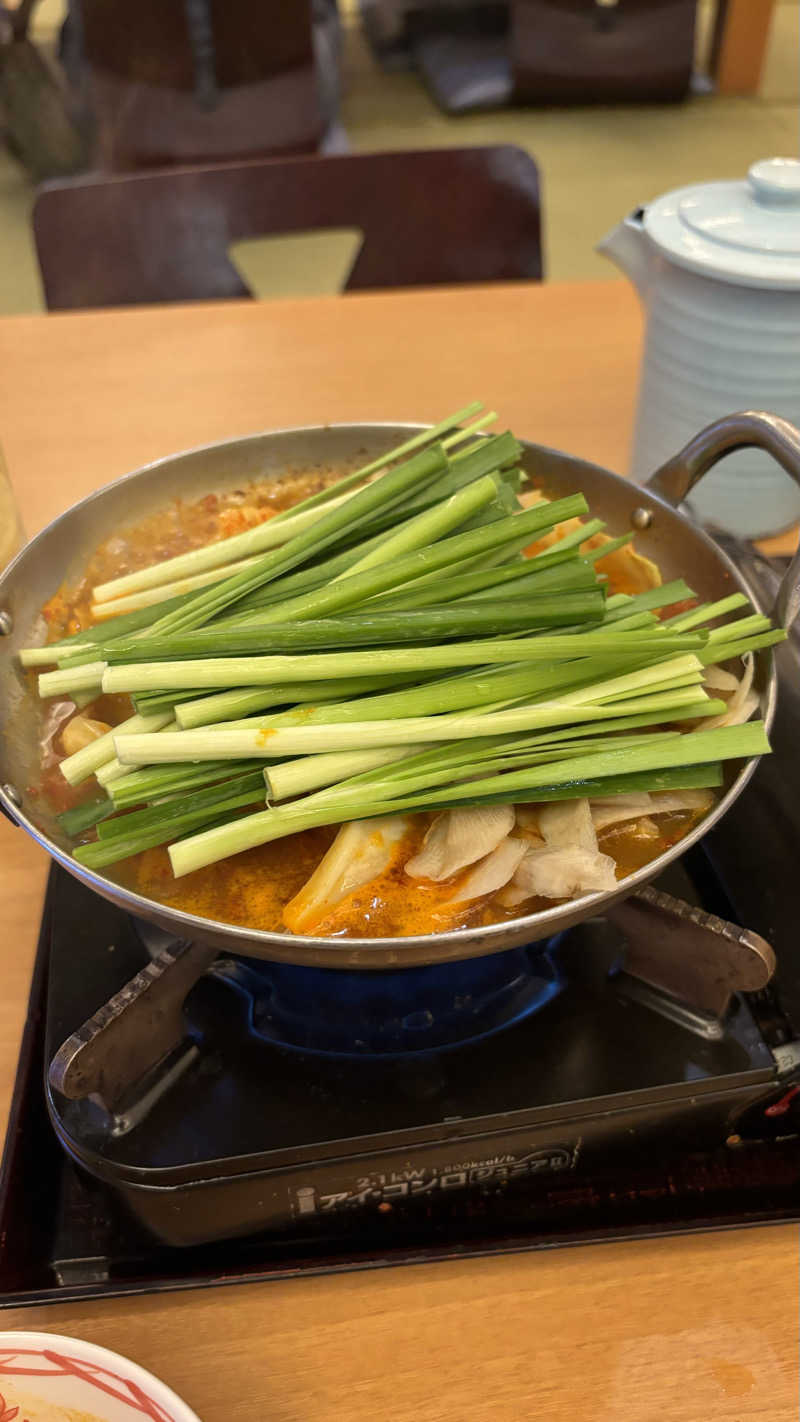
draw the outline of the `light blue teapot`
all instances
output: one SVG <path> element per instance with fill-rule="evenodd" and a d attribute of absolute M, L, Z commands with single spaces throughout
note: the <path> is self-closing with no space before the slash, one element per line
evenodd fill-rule
<path fill-rule="evenodd" d="M 800 160 L 775 158 L 753 164 L 745 181 L 714 182 L 680 189 L 658 198 L 623 221 L 598 244 L 597 250 L 615 262 L 635 284 L 645 307 L 646 333 L 631 466 L 632 478 L 642 482 L 700 428 L 716 418 L 743 409 L 767 409 L 800 425 Z M 728 456 L 690 493 L 689 508 L 704 522 L 740 536 L 761 536 L 778 532 L 800 519 L 800 490 L 767 456 L 747 449 Z"/>

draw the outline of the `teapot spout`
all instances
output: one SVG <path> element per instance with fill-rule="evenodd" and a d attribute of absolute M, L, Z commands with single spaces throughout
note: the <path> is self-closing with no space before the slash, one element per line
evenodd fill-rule
<path fill-rule="evenodd" d="M 602 255 L 608 257 L 635 285 L 641 297 L 645 297 L 651 279 L 652 248 L 645 235 L 642 223 L 642 210 L 638 209 L 620 223 L 596 244 L 595 250 Z"/>

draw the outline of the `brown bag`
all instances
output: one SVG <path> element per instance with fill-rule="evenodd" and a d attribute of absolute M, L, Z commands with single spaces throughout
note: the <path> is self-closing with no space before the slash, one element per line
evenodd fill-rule
<path fill-rule="evenodd" d="M 222 161 L 281 153 L 316 151 L 324 128 L 314 60 L 310 5 L 277 0 L 80 0 L 82 51 L 87 90 L 96 122 L 95 165 L 113 170 Z"/>
<path fill-rule="evenodd" d="M 686 95 L 692 73 L 696 0 L 511 0 L 511 45 L 515 99 L 538 103 L 613 103 L 626 100 L 644 102 L 682 99 Z"/>
<path fill-rule="evenodd" d="M 8 10 L 0 4 L 0 112 L 3 122 L 0 139 L 36 180 L 73 174 L 87 166 L 88 150 L 85 133 L 81 127 L 80 114 L 57 64 L 42 54 L 27 36 L 36 0 L 24 0 L 14 10 Z"/>

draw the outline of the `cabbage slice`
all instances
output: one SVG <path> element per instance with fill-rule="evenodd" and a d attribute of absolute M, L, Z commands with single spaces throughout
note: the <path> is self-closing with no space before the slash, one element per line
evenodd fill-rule
<path fill-rule="evenodd" d="M 284 921 L 293 933 L 304 933 L 330 914 L 347 896 L 385 873 L 389 869 L 399 853 L 399 848 L 411 825 L 410 816 L 384 816 L 347 823 L 340 828 L 332 844 L 308 880 L 284 909 Z"/>

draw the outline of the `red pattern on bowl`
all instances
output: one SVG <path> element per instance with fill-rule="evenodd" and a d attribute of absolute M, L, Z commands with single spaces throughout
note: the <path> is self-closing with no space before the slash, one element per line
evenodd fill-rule
<path fill-rule="evenodd" d="M 81 1398 L 80 1406 L 92 1407 L 92 1392 L 96 1397 L 96 1407 L 103 1408 L 103 1398 L 112 1399 L 115 1406 L 114 1417 L 119 1416 L 119 1404 L 134 1422 L 136 1417 L 153 1422 L 184 1422 L 194 1415 L 162 1384 L 134 1364 L 130 1363 L 131 1373 L 139 1374 L 137 1378 L 116 1369 L 125 1367 L 126 1360 L 95 1345 L 53 1336 L 46 1341 L 55 1346 L 30 1346 L 31 1334 L 20 1333 L 20 1346 L 8 1347 L 8 1333 L 0 1347 L 0 1388 L 4 1378 L 70 1379 L 70 1386 L 78 1384 L 87 1390 L 86 1402 Z M 0 1391 L 0 1422 L 36 1422 L 35 1418 L 27 1419 L 23 1409 Z M 179 1411 L 173 1411 L 148 1390 L 147 1380 L 153 1383 L 155 1390 L 167 1393 L 179 1405 Z M 63 1405 L 72 1409 L 75 1405 L 71 1395 Z M 58 1347 L 64 1344 L 74 1344 L 75 1351 Z M 52 1405 L 62 1406 L 60 1396 Z"/>

